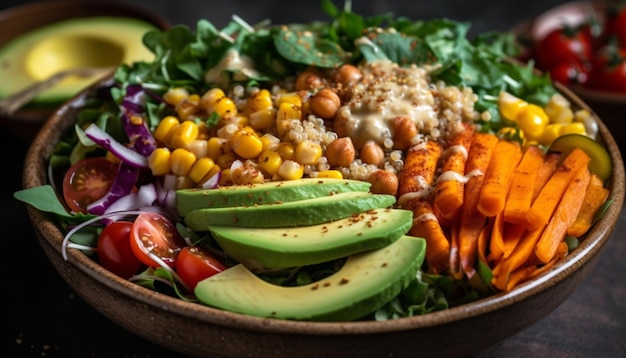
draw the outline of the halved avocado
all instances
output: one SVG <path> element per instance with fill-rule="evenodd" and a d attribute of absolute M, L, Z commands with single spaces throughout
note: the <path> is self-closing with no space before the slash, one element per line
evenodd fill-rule
<path fill-rule="evenodd" d="M 78 67 L 110 68 L 124 63 L 129 64 L 136 61 L 152 61 L 155 55 L 143 45 L 142 38 L 145 33 L 158 27 L 145 21 L 131 18 L 101 16 L 70 19 L 42 27 L 20 36 L 0 49 L 0 98 L 5 98 L 35 83 L 43 80 L 60 71 Z M 53 107 L 72 97 L 86 87 L 93 83 L 95 77 L 68 77 L 51 88 L 44 91 L 31 101 L 28 107 Z"/>
<path fill-rule="evenodd" d="M 178 190 L 176 194 L 177 212 L 182 216 L 196 209 L 243 206 L 280 203 L 302 200 L 344 192 L 353 191 L 361 191 L 368 192 L 371 186 L 369 182 L 355 180 L 343 179 L 302 178 L 298 180 L 266 182 L 257 184 L 225 186 L 214 189 L 201 189 L 195 188 Z"/>
<path fill-rule="evenodd" d="M 322 224 L 288 228 L 258 228 L 254 229 L 230 226 L 211 226 L 209 229 L 213 236 L 228 256 L 256 272 L 264 270 L 312 265 L 337 259 L 361 252 L 380 248 L 390 244 L 409 231 L 413 222 L 413 211 L 397 209 L 379 209 L 365 212 L 346 218 Z"/>
<path fill-rule="evenodd" d="M 359 192 L 355 191 L 323 196 L 310 199 L 289 202 L 247 206 L 197 209 L 191 211 L 184 216 L 184 223 L 193 231 L 200 232 L 209 230 L 214 225 L 235 226 L 253 228 L 284 227 L 314 225 L 334 221 L 364 212 L 369 210 L 389 207 L 395 203 L 396 199 L 394 195 L 375 194 L 368 192 Z"/>
<path fill-rule="evenodd" d="M 201 303 L 225 310 L 254 316 L 294 320 L 325 321 L 352 321 L 371 313 L 398 295 L 415 277 L 424 260 L 426 243 L 424 239 L 410 236 L 403 236 L 386 247 L 349 256 L 342 268 L 334 274 L 318 282 L 296 287 L 283 287 L 269 283 L 259 278 L 243 265 L 239 264 L 209 278 L 199 282 L 195 289 L 195 294 Z"/>
<path fill-rule="evenodd" d="M 573 133 L 561 136 L 554 140 L 548 149 L 549 152 L 559 152 L 564 159 L 574 148 L 581 148 L 591 159 L 589 165 L 589 169 L 592 174 L 596 174 L 601 179 L 605 181 L 610 177 L 612 170 L 612 160 L 607 150 L 597 141 L 585 135 Z"/>

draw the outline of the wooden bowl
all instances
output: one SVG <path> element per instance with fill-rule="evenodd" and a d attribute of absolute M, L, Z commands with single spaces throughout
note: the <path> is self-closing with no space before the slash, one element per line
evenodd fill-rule
<path fill-rule="evenodd" d="M 139 19 L 152 24 L 159 29 L 167 29 L 170 25 L 169 20 L 147 8 L 143 8 L 133 5 L 119 2 L 99 1 L 86 2 L 69 0 L 56 0 L 54 1 L 46 1 L 34 2 L 9 8 L 0 12 L 0 49 L 14 39 L 33 30 L 68 19 L 102 16 Z M 24 108 L 9 116 L 0 115 L 0 124 L 25 140 L 30 142 L 45 120 L 53 114 L 57 106 L 38 108 Z"/>
<path fill-rule="evenodd" d="M 254 317 L 220 310 L 170 297 L 134 284 L 111 273 L 79 250 L 69 250 L 67 262 L 61 257 L 63 235 L 54 220 L 45 213 L 28 206 L 28 212 L 42 249 L 63 279 L 87 302 L 104 315 L 125 329 L 168 349 L 191 356 L 204 357 L 211 356 L 240 357 L 244 356 L 301 357 L 343 356 L 348 351 L 351 356 L 370 357 L 413 357 L 417 355 L 431 357 L 459 357 L 480 351 L 533 325 L 562 304 L 590 273 L 617 222 L 624 198 L 624 167 L 621 155 L 612 135 L 602 121 L 598 120 L 600 139 L 608 149 L 614 166 L 612 176 L 608 181 L 612 205 L 577 248 L 547 272 L 507 292 L 443 311 L 413 317 L 387 321 L 323 322 L 302 322 Z M 76 105 L 89 95 L 89 91 L 85 91 L 61 107 L 44 125 L 27 153 L 23 175 L 25 189 L 47 184 L 47 160 L 63 131 L 75 122 Z M 588 108 L 571 90 L 559 86 L 560 91 L 577 107 Z"/>

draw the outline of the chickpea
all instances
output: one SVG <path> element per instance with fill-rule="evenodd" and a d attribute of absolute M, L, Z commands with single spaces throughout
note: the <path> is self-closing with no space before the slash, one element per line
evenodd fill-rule
<path fill-rule="evenodd" d="M 366 180 L 372 185 L 370 191 L 375 194 L 383 194 L 396 195 L 398 188 L 398 180 L 397 176 L 393 173 L 385 170 L 379 169 L 372 173 Z"/>
<path fill-rule="evenodd" d="M 352 85 L 361 80 L 363 76 L 362 72 L 358 68 L 353 65 L 349 64 L 344 64 L 335 71 L 333 75 L 333 82 L 340 83 L 343 87 L 347 87 Z"/>
<path fill-rule="evenodd" d="M 309 99 L 309 107 L 311 112 L 318 117 L 324 119 L 331 119 L 335 117 L 341 105 L 341 101 L 339 97 L 332 89 L 324 88 L 319 91 Z"/>
<path fill-rule="evenodd" d="M 375 165 L 379 167 L 383 164 L 384 159 L 385 155 L 383 149 L 379 144 L 372 140 L 368 140 L 363 146 L 360 151 L 360 159 L 365 163 Z"/>
<path fill-rule="evenodd" d="M 394 143 L 393 147 L 394 149 L 405 150 L 409 148 L 412 144 L 412 140 L 418 133 L 417 127 L 410 118 L 402 116 L 397 116 L 392 120 L 391 127 L 393 131 L 393 138 Z"/>
<path fill-rule="evenodd" d="M 295 84 L 295 88 L 297 91 L 304 90 L 308 91 L 309 90 L 321 87 L 323 86 L 323 74 L 318 68 L 311 66 L 299 74 L 296 80 Z"/>
<path fill-rule="evenodd" d="M 337 115 L 334 119 L 332 123 L 332 127 L 335 132 L 337 133 L 338 137 L 345 137 L 349 136 L 349 121 L 347 115 L 344 114 L 342 110 L 339 110 Z"/>
<path fill-rule="evenodd" d="M 356 153 L 355 148 L 352 141 L 350 137 L 342 137 L 334 140 L 327 146 L 325 154 L 327 158 L 328 164 L 333 167 L 342 166 L 346 167 L 350 165 L 355 159 Z"/>

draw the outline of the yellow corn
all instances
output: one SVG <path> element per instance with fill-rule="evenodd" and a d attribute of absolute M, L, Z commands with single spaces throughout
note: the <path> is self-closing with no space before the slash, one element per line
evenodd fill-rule
<path fill-rule="evenodd" d="M 280 139 L 272 134 L 270 133 L 266 133 L 260 137 L 261 141 L 263 145 L 263 150 L 276 150 L 278 146 L 280 143 Z"/>
<path fill-rule="evenodd" d="M 206 126 L 206 122 L 200 121 L 201 122 L 197 123 L 198 131 L 197 139 L 208 140 L 210 137 L 212 133 L 210 128 Z"/>
<path fill-rule="evenodd" d="M 218 164 L 214 164 L 204 178 L 203 177 L 199 183 L 200 185 L 210 179 L 219 172 L 221 171 L 221 169 Z"/>
<path fill-rule="evenodd" d="M 292 142 L 282 142 L 277 146 L 276 150 L 280 155 L 283 161 L 287 160 L 291 160 L 294 158 L 295 148 Z"/>
<path fill-rule="evenodd" d="M 317 177 L 320 178 L 326 178 L 343 179 L 343 175 L 342 175 L 341 171 L 337 170 L 325 170 L 318 172 Z"/>
<path fill-rule="evenodd" d="M 214 167 L 215 163 L 212 159 L 207 157 L 203 157 L 198 159 L 193 165 L 189 173 L 189 177 L 197 183 L 201 183 L 202 181 L 207 175 L 211 170 Z"/>
<path fill-rule="evenodd" d="M 515 121 L 519 114 L 522 109 L 528 105 L 528 102 L 525 101 L 507 92 L 503 91 L 499 93 L 498 102 L 498 106 L 500 114 L 506 119 L 510 120 Z"/>
<path fill-rule="evenodd" d="M 230 168 L 230 167 L 234 161 L 238 159 L 235 153 L 231 151 L 223 154 L 219 156 L 216 162 L 222 168 Z"/>
<path fill-rule="evenodd" d="M 276 105 L 279 107 L 284 103 L 288 103 L 294 105 L 298 107 L 302 107 L 302 99 L 298 93 L 296 92 L 291 92 L 289 93 L 284 93 L 278 96 Z"/>
<path fill-rule="evenodd" d="M 264 182 L 264 176 L 262 172 L 255 166 L 247 163 L 230 170 L 230 177 L 233 183 L 239 185 L 251 184 L 255 184 Z"/>
<path fill-rule="evenodd" d="M 162 143 L 167 145 L 171 139 L 172 135 L 176 129 L 180 124 L 180 122 L 178 118 L 174 116 L 167 116 L 162 119 L 155 130 L 153 136 L 154 134 L 155 139 Z"/>
<path fill-rule="evenodd" d="M 538 142 L 542 145 L 549 146 L 555 139 L 559 137 L 563 126 L 563 124 L 559 123 L 549 123 L 544 129 L 541 135 L 538 139 Z"/>
<path fill-rule="evenodd" d="M 537 105 L 528 103 L 519 113 L 516 120 L 520 128 L 528 139 L 538 139 L 546 126 L 549 122 L 549 119 L 543 108 Z"/>
<path fill-rule="evenodd" d="M 201 98 L 200 105 L 206 112 L 210 114 L 214 112 L 218 114 L 222 118 L 228 115 L 237 115 L 237 110 L 236 105 L 232 99 L 228 98 L 222 90 L 218 88 L 213 88 L 205 93 Z"/>
<path fill-rule="evenodd" d="M 560 135 L 571 134 L 575 133 L 576 134 L 583 134 L 583 135 L 587 134 L 586 131 L 585 124 L 581 122 L 574 122 L 563 125 L 560 132 Z"/>
<path fill-rule="evenodd" d="M 555 93 L 550 99 L 544 108 L 545 111 L 549 118 L 552 123 L 569 123 L 573 121 L 574 115 L 571 106 L 570 102 L 562 95 L 559 93 Z"/>
<path fill-rule="evenodd" d="M 230 142 L 226 139 L 221 138 L 217 137 L 211 137 L 207 142 L 207 156 L 211 158 L 216 162 L 220 156 L 233 150 L 230 145 Z"/>
<path fill-rule="evenodd" d="M 189 94 L 187 90 L 183 88 L 179 87 L 175 87 L 177 88 L 172 88 L 167 91 L 163 96 L 164 101 L 170 105 L 174 106 L 178 105 L 181 101 L 187 98 L 188 98 Z"/>
<path fill-rule="evenodd" d="M 252 127 L 257 130 L 261 130 L 266 129 L 271 127 L 275 124 L 277 111 L 273 107 L 269 107 L 257 111 L 250 114 L 249 122 Z"/>
<path fill-rule="evenodd" d="M 303 165 L 295 161 L 291 160 L 287 160 L 282 163 L 278 169 L 277 173 L 282 179 L 287 180 L 296 180 L 302 178 L 304 173 L 304 169 Z"/>
<path fill-rule="evenodd" d="M 292 120 L 297 119 L 297 120 L 301 119 L 302 114 L 299 106 L 289 103 L 285 102 L 280 105 L 276 117 L 276 125 L 277 133 L 280 138 L 284 140 L 291 127 L 290 124 Z"/>
<path fill-rule="evenodd" d="M 177 176 L 176 179 L 176 189 L 187 189 L 195 187 L 195 183 L 192 179 L 187 176 Z"/>
<path fill-rule="evenodd" d="M 249 98 L 246 103 L 246 113 L 251 114 L 259 111 L 264 109 L 271 108 L 273 104 L 270 92 L 266 89 L 261 89 Z"/>
<path fill-rule="evenodd" d="M 187 176 L 191 170 L 192 167 L 196 161 L 196 158 L 194 154 L 186 149 L 182 148 L 177 148 L 172 152 L 171 157 L 171 172 L 178 176 Z"/>
<path fill-rule="evenodd" d="M 189 144 L 191 142 L 197 138 L 199 131 L 198 126 L 192 121 L 183 121 L 173 132 L 169 142 L 169 146 L 175 148 L 186 148 Z"/>
<path fill-rule="evenodd" d="M 267 149 L 262 152 L 258 158 L 258 167 L 269 177 L 274 176 L 277 172 L 283 161 L 279 153 L 273 150 Z"/>
<path fill-rule="evenodd" d="M 309 140 L 304 140 L 299 143 L 296 146 L 294 154 L 294 160 L 302 164 L 307 165 L 315 164 L 319 160 L 322 155 L 322 150 L 321 145 L 313 141 Z"/>
<path fill-rule="evenodd" d="M 258 157 L 261 152 L 263 148 L 263 144 L 259 137 L 255 133 L 245 129 L 241 129 L 234 134 L 231 139 L 231 145 L 235 153 L 241 157 L 245 159 L 250 159 Z"/>
<path fill-rule="evenodd" d="M 148 165 L 153 175 L 158 176 L 166 175 L 170 173 L 171 163 L 171 153 L 169 149 L 165 147 L 155 149 L 148 158 Z"/>
<path fill-rule="evenodd" d="M 231 185 L 234 183 L 233 182 L 230 175 L 230 169 L 228 168 L 222 170 L 222 173 L 219 181 L 219 185 L 226 186 Z"/>
<path fill-rule="evenodd" d="M 200 139 L 196 139 L 192 141 L 187 145 L 186 149 L 192 152 L 197 157 L 195 158 L 200 158 L 207 157 L 207 150 L 208 144 L 207 140 Z"/>
<path fill-rule="evenodd" d="M 199 112 L 201 108 L 199 107 L 198 96 L 196 95 L 192 95 L 185 99 L 184 99 L 176 105 L 175 110 L 179 118 L 186 120 L 193 119 L 195 114 Z"/>

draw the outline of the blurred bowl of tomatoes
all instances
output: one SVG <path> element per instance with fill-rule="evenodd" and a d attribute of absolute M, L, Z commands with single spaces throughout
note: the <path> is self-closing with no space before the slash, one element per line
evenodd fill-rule
<path fill-rule="evenodd" d="M 626 0 L 602 0 L 598 1 L 579 1 L 564 3 L 519 24 L 512 29 L 523 49 L 519 59 L 525 62 L 532 61 L 537 69 L 550 75 L 553 80 L 561 83 L 581 97 L 607 124 L 617 139 L 625 137 L 614 133 L 621 131 L 620 116 L 626 109 Z M 626 144 L 619 144 L 623 148 Z"/>

